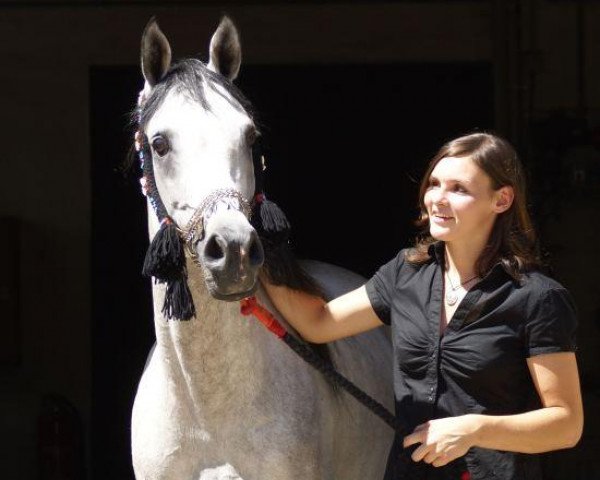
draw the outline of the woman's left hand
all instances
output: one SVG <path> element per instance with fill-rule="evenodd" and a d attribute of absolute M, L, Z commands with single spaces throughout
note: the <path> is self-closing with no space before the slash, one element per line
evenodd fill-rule
<path fill-rule="evenodd" d="M 474 445 L 476 435 L 480 425 L 479 416 L 470 414 L 462 416 L 431 420 L 416 427 L 414 431 L 405 437 L 403 443 L 405 448 L 415 444 L 421 443 L 410 456 L 416 462 L 423 461 L 436 467 L 440 467 L 466 454 L 469 449 Z"/>

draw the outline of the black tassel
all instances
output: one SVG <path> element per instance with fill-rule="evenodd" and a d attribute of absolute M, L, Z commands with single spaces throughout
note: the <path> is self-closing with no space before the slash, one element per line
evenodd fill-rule
<path fill-rule="evenodd" d="M 281 244 L 286 242 L 289 238 L 291 227 L 287 217 L 277 204 L 268 200 L 263 196 L 260 202 L 255 203 L 255 210 L 253 214 L 253 225 L 258 232 L 262 239 L 268 240 L 274 244 Z"/>
<path fill-rule="evenodd" d="M 161 227 L 154 237 L 147 251 L 142 272 L 146 276 L 152 276 L 162 282 L 178 278 L 185 267 L 185 256 L 182 241 L 174 223 L 166 221 L 162 223 Z"/>
<path fill-rule="evenodd" d="M 176 279 L 168 281 L 162 312 L 167 319 L 188 320 L 195 316 L 195 307 L 193 302 L 192 295 L 187 283 L 187 274 L 183 274 Z"/>

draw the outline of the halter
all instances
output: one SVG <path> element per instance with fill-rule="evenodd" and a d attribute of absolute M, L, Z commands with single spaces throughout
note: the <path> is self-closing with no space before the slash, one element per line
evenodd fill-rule
<path fill-rule="evenodd" d="M 237 189 L 230 188 L 218 189 L 213 191 L 203 200 L 195 211 L 185 227 L 179 231 L 192 258 L 196 258 L 197 254 L 193 247 L 196 243 L 204 238 L 205 222 L 215 209 L 218 203 L 225 203 L 229 206 L 236 208 L 243 213 L 246 218 L 250 220 L 252 212 L 250 204 Z M 233 200 L 237 201 L 237 206 L 233 205 Z"/>

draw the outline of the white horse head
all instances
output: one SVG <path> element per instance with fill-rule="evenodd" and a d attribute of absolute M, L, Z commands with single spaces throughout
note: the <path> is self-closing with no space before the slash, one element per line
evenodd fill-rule
<path fill-rule="evenodd" d="M 155 185 L 168 215 L 181 227 L 193 223 L 199 226 L 200 234 L 194 235 L 189 246 L 202 270 L 209 293 L 217 299 L 234 301 L 249 295 L 256 289 L 258 272 L 264 261 L 263 249 L 257 233 L 247 219 L 249 202 L 253 199 L 255 187 L 252 153 L 252 147 L 258 133 L 248 102 L 232 83 L 238 74 L 241 62 L 241 49 L 237 29 L 225 16 L 210 41 L 210 60 L 207 66 L 197 59 L 188 59 L 171 65 L 171 46 L 153 18 L 149 23 L 142 37 L 141 62 L 145 83 L 142 93 L 139 128 L 150 146 Z M 152 235 L 159 229 L 154 214 L 150 211 Z"/>

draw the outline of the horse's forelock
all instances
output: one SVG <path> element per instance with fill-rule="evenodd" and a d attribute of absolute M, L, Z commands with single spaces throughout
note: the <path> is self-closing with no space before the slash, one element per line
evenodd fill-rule
<path fill-rule="evenodd" d="M 210 111 L 211 107 L 207 99 L 205 90 L 206 86 L 213 87 L 216 91 L 225 90 L 236 102 L 232 106 L 243 109 L 253 119 L 253 112 L 252 105 L 235 85 L 223 76 L 208 69 L 204 63 L 196 59 L 184 59 L 172 65 L 163 79 L 154 87 L 142 108 L 141 117 L 135 120 L 140 120 L 140 128 L 144 128 L 160 107 L 169 93 L 174 89 L 188 95 L 194 100 L 200 103 L 204 109 Z"/>

